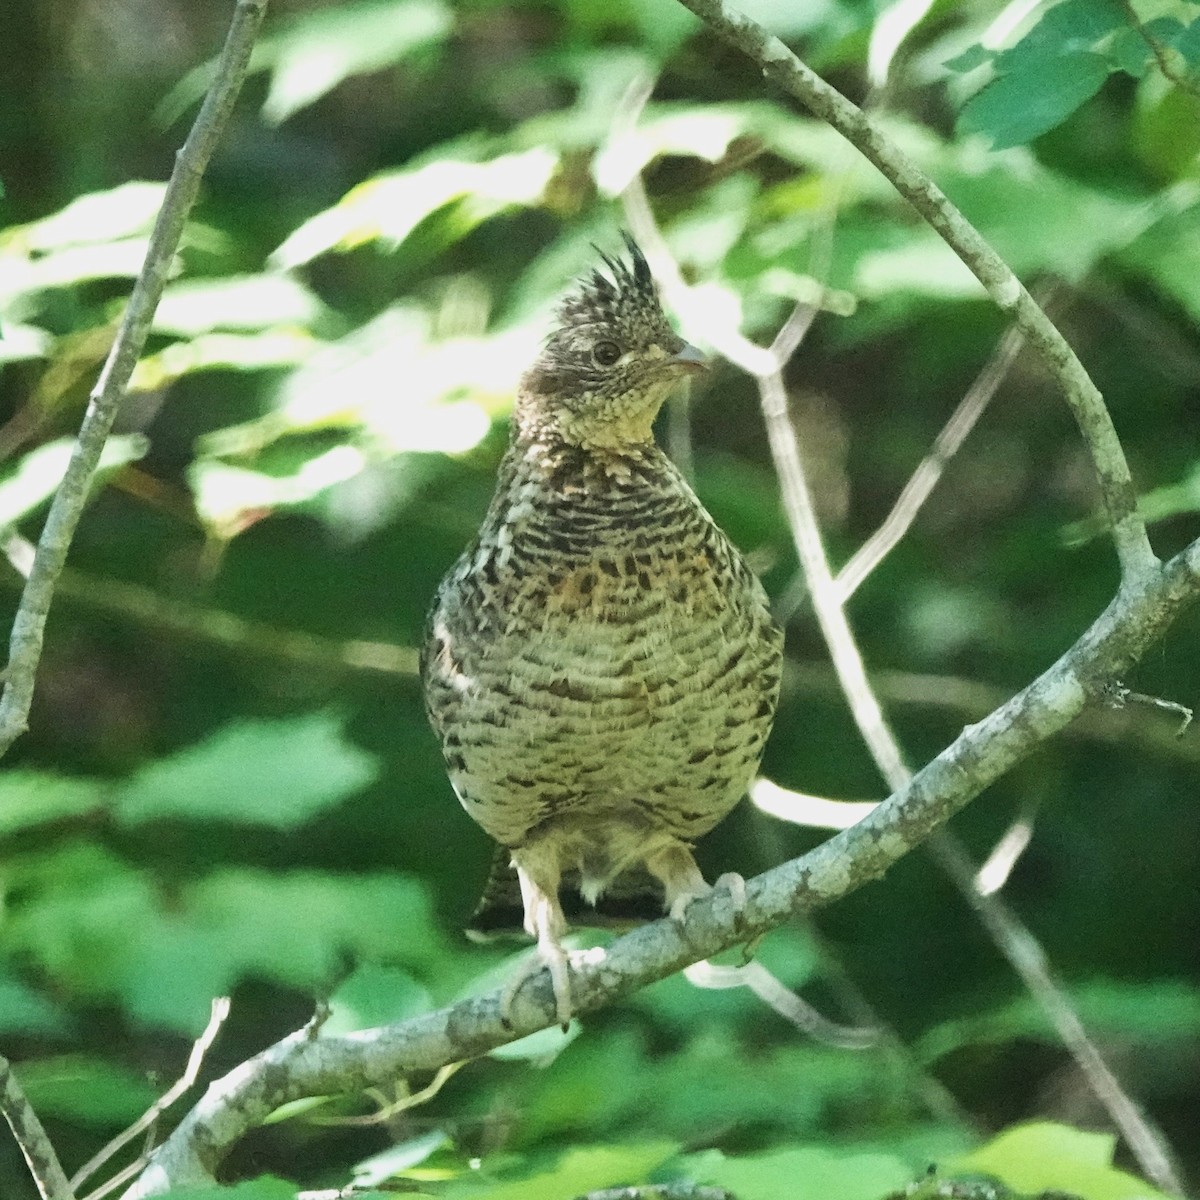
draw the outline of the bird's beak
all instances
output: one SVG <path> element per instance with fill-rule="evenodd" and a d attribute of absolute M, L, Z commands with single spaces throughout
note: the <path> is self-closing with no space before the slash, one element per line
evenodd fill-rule
<path fill-rule="evenodd" d="M 690 344 L 685 343 L 683 347 L 669 359 L 671 364 L 682 368 L 692 373 L 701 373 L 707 371 L 709 366 L 707 359 L 698 349 Z"/>

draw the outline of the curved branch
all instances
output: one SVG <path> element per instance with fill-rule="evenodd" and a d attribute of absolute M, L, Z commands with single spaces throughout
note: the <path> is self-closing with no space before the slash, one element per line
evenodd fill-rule
<path fill-rule="evenodd" d="M 777 926 L 796 913 L 830 904 L 881 875 L 987 787 L 1076 717 L 1115 678 L 1122 676 L 1200 594 L 1200 544 L 1199 540 L 1175 558 L 1125 583 L 1113 601 L 1071 649 L 1036 680 L 978 724 L 969 727 L 907 784 L 860 822 L 803 856 L 748 881 L 741 909 L 723 888 L 691 904 L 683 921 L 660 920 L 619 938 L 573 974 L 572 991 L 579 1012 L 594 1010 L 632 991 Z M 179 1187 L 208 1182 L 232 1144 L 282 1104 L 304 1096 L 354 1091 L 484 1054 L 495 1047 L 556 1023 L 555 1003 L 547 971 L 532 976 L 514 997 L 508 1026 L 502 1021 L 500 990 L 395 1025 L 331 1038 L 300 1030 L 218 1080 L 153 1157 L 124 1200 L 145 1200 Z"/>
<path fill-rule="evenodd" d="M 1103 399 L 1069 344 L 1005 262 L 934 183 L 875 127 L 866 114 L 806 66 L 784 43 L 722 0 L 679 0 L 717 34 L 753 60 L 767 77 L 838 131 L 876 167 L 940 235 L 978 279 L 998 308 L 1010 315 L 1063 391 L 1094 462 L 1103 503 L 1121 564 L 1123 578 L 1128 580 L 1152 569 L 1156 561 L 1137 507 L 1137 496 L 1127 462 Z"/>
<path fill-rule="evenodd" d="M 266 10 L 267 0 L 239 0 L 214 79 L 188 137 L 180 150 L 150 238 L 146 256 L 112 347 L 90 399 L 65 476 L 54 496 L 12 627 L 4 692 L 0 704 L 0 756 L 26 730 L 49 608 L 105 444 L 125 395 L 131 374 L 144 347 L 186 220 L 195 202 L 205 168 L 226 125 L 248 69 L 251 50 Z"/>

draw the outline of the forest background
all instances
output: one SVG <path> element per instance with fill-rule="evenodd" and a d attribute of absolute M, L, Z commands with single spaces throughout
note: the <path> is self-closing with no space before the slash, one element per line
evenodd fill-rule
<path fill-rule="evenodd" d="M 1047 373 L 1012 339 L 983 392 L 976 380 L 1002 344 L 1006 322 L 962 265 L 876 171 L 671 0 L 540 3 L 351 0 L 272 5 L 240 104 L 213 160 L 55 600 L 30 725 L 0 773 L 0 1043 L 70 1172 L 138 1116 L 182 1067 L 219 994 L 233 1003 L 202 1070 L 210 1080 L 308 1020 L 316 996 L 333 997 L 333 1029 L 363 1028 L 424 1011 L 495 983 L 511 962 L 459 935 L 487 868 L 489 845 L 456 804 L 422 711 L 414 652 L 435 583 L 474 531 L 489 495 L 515 385 L 565 287 L 630 227 L 687 283 L 673 291 L 684 334 L 711 350 L 732 329 L 767 343 L 798 300 L 821 310 L 786 372 L 789 410 L 833 566 L 842 567 L 878 528 L 966 395 L 975 421 L 905 534 L 847 605 L 871 678 L 910 764 L 918 766 L 1055 660 L 1108 603 L 1118 578 L 1085 446 Z M 336 1122 L 397 1097 L 330 1101 L 252 1134 L 232 1154 L 224 1178 L 276 1175 L 312 1188 L 400 1178 L 440 1195 L 569 1197 L 601 1186 L 685 1178 L 755 1196 L 885 1196 L 934 1162 L 1003 1173 L 1014 1161 L 1056 1163 L 1013 1188 L 1067 1187 L 1087 1196 L 1149 1195 L 1104 1165 L 1114 1144 L 1066 1129 L 1111 1131 L 1112 1117 L 1046 1015 L 1069 1004 L 1175 1157 L 1175 1178 L 1200 1182 L 1200 823 L 1195 816 L 1199 742 L 1170 711 L 1113 696 L 986 791 L 952 827 L 1042 945 L 1065 992 L 1030 996 L 959 890 L 923 851 L 832 908 L 768 934 L 759 960 L 823 1013 L 805 1030 L 746 989 L 712 990 L 674 976 L 576 1024 L 437 1077 L 437 1093 L 364 1126 Z M 1044 300 L 1106 397 L 1163 557 L 1197 536 L 1200 277 L 1200 8 L 1190 3 L 757 3 L 744 7 L 874 115 Z M 15 611 L 25 538 L 34 538 L 136 274 L 170 168 L 231 17 L 230 3 L 16 0 L 0 13 L 0 524 L 7 532 L 0 584 Z M 762 789 L 701 846 L 705 869 L 754 875 L 822 841 L 802 794 L 863 801 L 887 792 L 847 708 L 805 593 L 752 378 L 718 359 L 711 375 L 663 415 L 661 436 L 787 616 L 789 674 L 762 773 L 791 794 Z M 1197 702 L 1196 615 L 1185 616 L 1124 685 L 1186 706 Z M 0 1196 L 36 1195 L 14 1145 L 0 1146 Z M 964 1157 L 1004 1129 L 1022 1148 Z M 640 178 L 664 240 L 645 227 Z M 1146 1169 L 1121 1141 L 1117 1166 Z M 261 1180 L 246 1196 L 293 1195 Z"/>

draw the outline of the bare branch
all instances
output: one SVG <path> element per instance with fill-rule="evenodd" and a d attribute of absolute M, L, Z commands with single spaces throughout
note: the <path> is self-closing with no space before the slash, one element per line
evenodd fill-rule
<path fill-rule="evenodd" d="M 1124 674 L 1200 594 L 1200 545 L 1199 541 L 1147 577 L 1129 582 L 1077 643 L 1049 669 L 992 714 L 967 730 L 864 820 L 801 857 L 747 881 L 744 908 L 736 908 L 728 891 L 719 888 L 690 906 L 683 922 L 661 920 L 614 940 L 604 953 L 572 973 L 572 994 L 581 1013 L 599 1008 L 634 990 L 767 931 L 797 913 L 828 905 L 876 878 L 948 820 L 970 800 L 1075 718 L 1109 681 Z M 134 1200 L 165 1194 L 169 1188 L 206 1183 L 234 1142 L 283 1104 L 305 1096 L 359 1091 L 416 1072 L 434 1072 L 451 1062 L 472 1058 L 558 1021 L 548 971 L 533 975 L 512 999 L 509 1025 L 502 1019 L 500 990 L 388 1027 L 346 1035 L 310 1037 L 300 1030 L 215 1082 L 154 1156 L 125 1199 Z"/>
<path fill-rule="evenodd" d="M 0 1107 L 33 1177 L 42 1200 L 74 1200 L 74 1193 L 45 1130 L 19 1085 L 7 1060 L 0 1056 Z"/>
<path fill-rule="evenodd" d="M 1008 266 L 941 191 L 859 109 L 806 66 L 784 43 L 722 0 L 680 0 L 722 38 L 751 58 L 767 77 L 844 135 L 893 185 L 931 225 L 976 276 L 998 308 L 1011 315 L 1064 393 L 1093 460 L 1103 503 L 1126 580 L 1153 569 L 1156 561 L 1137 510 L 1137 496 L 1123 450 L 1101 396 L 1070 346 Z"/>
<path fill-rule="evenodd" d="M 949 462 L 961 447 L 1010 370 L 1024 344 L 1024 335 L 1018 326 L 1011 326 L 999 342 L 993 355 L 973 382 L 936 438 L 931 449 L 906 483 L 892 508 L 879 527 L 859 548 L 837 575 L 836 580 L 842 602 L 847 602 L 860 585 L 899 542 L 911 526 L 921 508 L 940 480 Z"/>
<path fill-rule="evenodd" d="M 6 682 L 0 705 L 0 755 L 26 730 L 43 642 L 45 625 L 55 588 L 84 507 L 106 439 L 126 393 L 128 381 L 145 344 L 187 217 L 193 207 L 204 171 L 229 118 L 248 67 L 251 49 L 266 10 L 267 0 L 239 0 L 214 79 L 186 141 L 180 151 L 149 241 L 147 254 L 111 350 L 93 392 L 64 477 L 51 504 L 26 585 L 12 626 Z"/>
<path fill-rule="evenodd" d="M 204 1057 L 229 1013 L 231 1000 L 227 997 L 218 997 L 212 1001 L 209 1021 L 205 1029 L 193 1045 L 183 1075 L 135 1122 L 109 1142 L 79 1169 L 70 1180 L 71 1188 L 76 1189 L 126 1145 L 140 1135 L 152 1131 L 160 1116 L 192 1086 L 198 1076 Z M 134 1172 L 144 1166 L 153 1147 L 149 1143 L 133 1167 Z M 107 1187 L 91 1194 L 96 1197 L 107 1193 Z"/>
<path fill-rule="evenodd" d="M 880 1033 L 877 1029 L 846 1026 L 833 1022 L 784 984 L 760 963 L 752 960 L 740 966 L 719 965 L 703 961 L 686 968 L 685 977 L 696 986 L 715 990 L 746 988 L 801 1032 L 819 1042 L 846 1049 L 861 1050 L 875 1047 L 880 1041 Z"/>
<path fill-rule="evenodd" d="M 60 574 L 56 591 L 58 599 L 197 642 L 205 643 L 254 658 L 267 658 L 333 672 L 358 671 L 391 675 L 416 676 L 418 652 L 410 646 L 356 639 L 336 639 L 249 619 L 227 610 L 198 605 L 164 595 L 147 586 L 66 568 Z M 13 561 L 9 548 L 20 543 L 0 543 L 0 549 Z"/>
<path fill-rule="evenodd" d="M 997 945 L 1004 947 L 1006 956 L 1053 1022 L 1056 1031 L 1092 1091 L 1113 1120 L 1142 1171 L 1161 1188 L 1175 1195 L 1184 1196 L 1184 1189 L 1162 1133 L 1154 1128 L 1117 1079 L 1088 1033 L 1073 1006 L 1058 999 L 1066 994 L 1039 944 L 998 894 L 986 894 L 976 886 L 976 870 L 957 840 L 942 835 L 930 840 L 930 851 L 943 869 L 958 883 L 963 895 L 974 899 L 973 909 Z"/>

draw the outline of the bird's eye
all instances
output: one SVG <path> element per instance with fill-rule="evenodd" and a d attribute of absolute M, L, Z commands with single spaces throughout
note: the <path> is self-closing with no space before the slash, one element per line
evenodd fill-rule
<path fill-rule="evenodd" d="M 593 348 L 592 353 L 594 361 L 602 367 L 608 367 L 614 365 L 621 356 L 621 350 L 616 342 L 605 340 L 597 343 Z"/>

